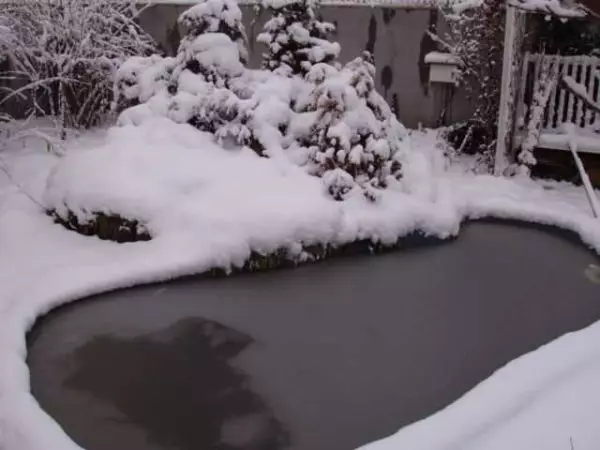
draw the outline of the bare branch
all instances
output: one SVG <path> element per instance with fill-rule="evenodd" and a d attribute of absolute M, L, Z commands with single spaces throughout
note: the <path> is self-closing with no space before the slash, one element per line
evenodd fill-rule
<path fill-rule="evenodd" d="M 600 105 L 594 101 L 594 100 L 587 92 L 585 86 L 582 85 L 576 82 L 572 77 L 567 75 L 562 75 L 560 82 L 560 86 L 565 89 L 572 94 L 578 99 L 582 101 L 586 107 L 595 112 L 600 114 Z"/>
<path fill-rule="evenodd" d="M 131 56 L 150 54 L 156 50 L 154 41 L 135 21 L 142 9 L 138 8 L 134 0 L 83 1 L 79 0 L 61 0 L 60 2 L 42 1 L 13 2 L 3 6 L 0 16 L 0 54 L 8 56 L 11 66 L 10 71 L 0 74 L 0 79 L 16 82 L 23 81 L 27 86 L 17 88 L 0 102 L 4 105 L 10 99 L 18 97 L 23 104 L 23 93 L 28 92 L 27 100 L 33 110 L 58 115 L 66 126 L 85 127 L 99 123 L 111 112 L 109 106 L 112 100 L 114 79 L 117 68 Z M 91 115 L 85 110 L 91 105 L 98 105 Z M 40 109 L 40 104 L 47 105 Z"/>

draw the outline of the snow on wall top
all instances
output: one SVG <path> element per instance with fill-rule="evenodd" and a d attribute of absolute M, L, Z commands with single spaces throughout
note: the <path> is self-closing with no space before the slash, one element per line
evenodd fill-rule
<path fill-rule="evenodd" d="M 483 0 L 321 0 L 320 3 L 324 5 L 373 6 L 382 6 L 396 8 L 436 8 L 442 6 L 452 6 L 458 10 L 462 10 L 478 6 Z M 553 14 L 568 17 L 578 17 L 585 15 L 585 11 L 579 6 L 577 0 L 508 0 L 510 4 L 519 8 L 534 12 L 552 13 Z M 165 4 L 186 5 L 195 4 L 202 0 L 135 0 L 139 3 Z M 264 0 L 237 0 L 240 5 L 249 5 L 262 4 Z M 292 2 L 296 0 L 282 0 Z"/>
<path fill-rule="evenodd" d="M 439 64 L 458 65 L 460 61 L 457 57 L 449 53 L 443 52 L 434 51 L 426 54 L 424 60 L 425 64 Z"/>
<path fill-rule="evenodd" d="M 453 0 L 321 0 L 320 4 L 327 5 L 369 6 L 383 6 L 395 8 L 432 8 L 440 6 L 443 2 L 445 4 Z M 200 0 L 135 0 L 139 3 L 162 4 L 187 5 L 196 4 Z M 242 5 L 250 5 L 261 4 L 263 0 L 238 0 L 238 3 Z"/>

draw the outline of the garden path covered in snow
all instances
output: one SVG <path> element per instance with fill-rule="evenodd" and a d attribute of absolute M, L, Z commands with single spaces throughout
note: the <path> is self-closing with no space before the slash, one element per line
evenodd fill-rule
<path fill-rule="evenodd" d="M 593 250 L 600 251 L 600 225 L 592 216 L 583 190 L 567 184 L 478 176 L 447 167 L 433 135 L 415 133 L 407 139 L 409 148 L 401 182 L 384 191 L 374 204 L 359 194 L 339 203 L 327 197 L 320 179 L 312 177 L 283 157 L 261 158 L 249 150 L 224 150 L 190 127 L 154 118 L 137 127 L 127 126 L 72 141 L 63 160 L 33 146 L 8 152 L 1 156 L 14 182 L 0 174 L 0 399 L 0 445 L 8 450 L 61 449 L 78 448 L 40 408 L 30 393 L 25 334 L 38 316 L 61 304 L 109 290 L 199 273 L 218 267 L 241 266 L 252 251 L 264 253 L 285 249 L 296 262 L 309 257 L 303 253 L 303 246 L 316 243 L 340 245 L 362 239 L 389 244 L 414 231 L 443 239 L 458 234 L 463 220 L 491 217 L 525 220 L 574 230 Z M 511 363 L 452 406 L 371 447 L 426 449 L 469 448 L 496 448 L 529 449 L 543 441 L 545 449 L 564 449 L 571 435 L 579 448 L 590 448 L 600 440 L 596 419 L 600 403 L 597 381 L 600 374 L 600 328 L 593 326 L 562 338 Z M 54 224 L 41 207 L 66 205 L 83 218 L 92 211 L 108 211 L 143 220 L 154 238 L 149 242 L 118 244 L 78 235 Z"/>

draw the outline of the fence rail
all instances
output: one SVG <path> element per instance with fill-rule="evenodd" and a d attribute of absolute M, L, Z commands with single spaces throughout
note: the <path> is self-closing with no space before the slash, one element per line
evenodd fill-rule
<path fill-rule="evenodd" d="M 585 87 L 587 91 L 596 102 L 600 101 L 600 58 L 591 56 L 581 55 L 568 56 L 526 53 L 524 59 L 521 77 L 520 96 L 518 104 L 518 112 L 521 122 L 526 122 L 528 109 L 531 104 L 533 94 L 537 91 L 540 81 L 540 75 L 544 69 L 554 65 L 558 70 L 558 74 L 571 76 L 574 80 Z M 550 96 L 543 119 L 542 129 L 547 130 L 559 130 L 564 123 L 572 123 L 581 128 L 588 128 L 596 119 L 598 114 L 586 107 L 583 101 L 577 98 L 558 83 L 553 90 Z"/>

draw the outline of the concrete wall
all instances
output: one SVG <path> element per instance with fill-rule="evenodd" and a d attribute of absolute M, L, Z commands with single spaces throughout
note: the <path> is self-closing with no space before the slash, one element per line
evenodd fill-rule
<path fill-rule="evenodd" d="M 356 6 L 324 6 L 319 10 L 325 19 L 338 25 L 335 39 L 342 45 L 341 61 L 346 62 L 359 55 L 365 48 L 374 54 L 377 68 L 377 88 L 397 114 L 400 121 L 409 127 L 441 125 L 440 116 L 445 113 L 444 124 L 470 117 L 471 108 L 459 91 L 453 95 L 450 89 L 428 84 L 428 68 L 424 63 L 424 56 L 436 47 L 425 31 L 445 27 L 436 9 L 408 9 Z M 156 39 L 166 52 L 173 54 L 176 50 L 181 35 L 176 25 L 177 18 L 188 6 L 154 5 L 144 11 L 140 19 L 143 27 Z M 249 41 L 250 67 L 259 68 L 264 47 L 256 42 L 256 37 L 269 17 L 269 12 L 250 6 L 241 6 Z"/>

